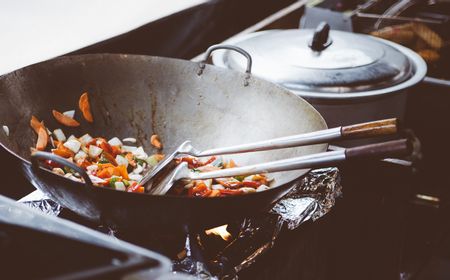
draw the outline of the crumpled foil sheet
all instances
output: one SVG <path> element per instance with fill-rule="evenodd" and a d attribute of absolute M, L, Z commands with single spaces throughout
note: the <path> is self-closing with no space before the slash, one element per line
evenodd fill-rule
<path fill-rule="evenodd" d="M 281 216 L 288 228 L 292 230 L 297 228 L 302 223 L 310 219 L 314 221 L 328 213 L 335 204 L 335 200 L 342 195 L 342 188 L 340 184 L 340 176 L 337 168 L 325 168 L 313 170 L 299 182 L 296 182 L 294 188 L 273 207 L 270 212 Z"/>
<path fill-rule="evenodd" d="M 58 216 L 62 210 L 63 209 L 60 205 L 49 198 L 40 191 L 38 190 L 37 190 L 19 200 L 18 202 L 28 206 L 39 210 L 46 214 L 54 216 Z"/>
<path fill-rule="evenodd" d="M 175 267 L 181 271 L 197 276 L 202 279 L 238 279 L 238 272 L 250 266 L 262 255 L 273 247 L 280 232 L 285 225 L 290 231 L 298 228 L 301 224 L 309 220 L 315 221 L 329 212 L 335 204 L 337 198 L 342 197 L 342 187 L 340 183 L 340 176 L 338 168 L 325 168 L 313 170 L 295 184 L 291 191 L 276 203 L 269 212 L 260 216 L 246 219 L 242 222 L 239 234 L 227 247 L 205 266 L 201 261 L 190 255 L 181 260 L 174 261 L 175 264 L 183 264 Z"/>
<path fill-rule="evenodd" d="M 253 264 L 259 257 L 273 247 L 280 232 L 285 225 L 290 231 L 298 228 L 301 224 L 309 220 L 315 221 L 329 212 L 335 204 L 336 199 L 342 195 L 342 188 L 340 184 L 340 176 L 338 168 L 325 168 L 310 171 L 305 177 L 295 183 L 291 191 L 276 203 L 269 212 L 258 217 L 245 219 L 241 224 L 238 236 L 232 241 L 212 260 L 200 260 L 198 254 L 199 248 L 194 249 L 191 247 L 202 247 L 198 244 L 194 244 L 200 237 L 191 238 L 187 237 L 185 247 L 186 254 L 184 258 L 173 261 L 175 271 L 188 273 L 202 279 L 238 279 L 237 273 Z M 38 191 L 31 194 L 18 201 L 51 215 L 58 215 L 63 208 Z M 110 230 L 107 234 L 114 235 Z"/>

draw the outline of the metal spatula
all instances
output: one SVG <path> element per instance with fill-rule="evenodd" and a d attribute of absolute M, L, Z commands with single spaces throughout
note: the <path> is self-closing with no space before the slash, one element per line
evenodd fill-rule
<path fill-rule="evenodd" d="M 273 139 L 222 148 L 212 149 L 201 151 L 193 147 L 190 141 L 185 141 L 173 152 L 162 161 L 151 171 L 142 178 L 138 184 L 145 185 L 151 181 L 159 181 L 159 176 L 163 176 L 174 167 L 173 162 L 174 158 L 180 155 L 189 155 L 197 157 L 243 153 L 278 149 L 310 145 L 314 144 L 325 143 L 337 140 L 353 139 L 395 134 L 398 130 L 398 120 L 395 118 L 381 120 L 346 126 L 342 126 L 334 128 L 307 133 Z"/>
<path fill-rule="evenodd" d="M 304 156 L 281 160 L 258 164 L 241 167 L 231 168 L 215 171 L 200 173 L 195 173 L 190 170 L 186 162 L 181 163 L 174 169 L 162 180 L 157 185 L 153 185 L 149 192 L 150 194 L 159 195 L 163 195 L 167 193 L 177 181 L 182 179 L 195 180 L 203 180 L 215 178 L 231 177 L 243 175 L 249 175 L 261 173 L 276 172 L 302 169 L 309 168 L 317 168 L 333 166 L 344 161 L 365 158 L 370 158 L 374 159 L 395 156 L 402 156 L 411 153 L 411 145 L 407 139 L 397 140 L 345 149 L 341 150 L 314 154 Z"/>

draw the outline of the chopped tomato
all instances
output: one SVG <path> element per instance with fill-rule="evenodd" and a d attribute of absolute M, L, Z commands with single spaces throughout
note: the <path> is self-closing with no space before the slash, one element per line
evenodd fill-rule
<path fill-rule="evenodd" d="M 116 174 L 114 174 L 114 167 L 107 167 L 97 172 L 97 177 L 104 179 L 105 178 L 109 178 Z"/>
<path fill-rule="evenodd" d="M 122 178 L 128 180 L 129 178 L 127 170 L 125 166 L 123 165 L 121 165 L 114 168 L 114 175 L 118 176 L 122 176 Z"/>
<path fill-rule="evenodd" d="M 257 188 L 262 185 L 262 183 L 258 181 L 243 181 L 242 184 L 243 186 L 248 187 Z"/>
<path fill-rule="evenodd" d="M 134 182 L 128 187 L 127 192 L 144 193 L 144 187 L 140 185 L 135 182 Z"/>
<path fill-rule="evenodd" d="M 241 190 L 237 189 L 222 189 L 224 190 L 219 190 L 222 195 L 240 195 L 244 193 Z"/>
<path fill-rule="evenodd" d="M 45 164 L 53 168 L 59 168 L 62 166 L 57 163 L 51 160 L 45 160 Z"/>
<path fill-rule="evenodd" d="M 105 151 L 110 154 L 113 153 L 111 145 L 109 143 L 102 139 L 102 140 L 99 145 L 99 149 L 100 148 L 104 151 Z"/>

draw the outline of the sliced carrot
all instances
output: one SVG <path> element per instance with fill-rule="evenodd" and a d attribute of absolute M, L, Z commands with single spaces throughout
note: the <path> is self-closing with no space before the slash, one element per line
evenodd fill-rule
<path fill-rule="evenodd" d="M 37 134 L 39 134 L 39 129 L 42 128 L 40 127 L 45 128 L 44 124 L 38 120 L 35 116 L 32 116 L 30 121 L 30 125 L 36 133 Z"/>
<path fill-rule="evenodd" d="M 164 159 L 165 155 L 161 154 L 155 154 L 154 156 L 157 161 L 160 161 Z"/>
<path fill-rule="evenodd" d="M 226 163 L 224 167 L 225 169 L 229 168 L 233 168 L 237 166 L 235 162 L 231 159 L 228 163 Z"/>
<path fill-rule="evenodd" d="M 46 129 L 42 127 L 40 127 L 38 133 L 38 137 L 36 147 L 36 149 L 41 151 L 45 149 L 48 143 L 48 135 Z"/>
<path fill-rule="evenodd" d="M 152 134 L 150 141 L 151 139 L 151 144 L 158 149 L 161 149 L 162 148 L 162 144 L 160 140 L 158 135 L 154 134 L 153 136 Z"/>
<path fill-rule="evenodd" d="M 87 121 L 92 123 L 93 121 L 93 117 L 90 108 L 88 93 L 86 92 L 80 96 L 79 103 L 79 107 L 83 115 L 83 116 L 86 120 Z"/>
<path fill-rule="evenodd" d="M 118 165 L 114 157 L 109 153 L 105 151 L 103 151 L 102 155 L 112 164 L 115 166 L 117 166 Z"/>
<path fill-rule="evenodd" d="M 217 197 L 221 195 L 220 191 L 218 190 L 212 190 L 210 194 L 209 193 L 209 197 Z"/>
<path fill-rule="evenodd" d="M 114 171 L 114 167 L 108 167 L 101 170 L 102 171 L 97 172 L 97 177 L 102 178 L 109 178 L 113 176 L 114 174 L 115 176 Z"/>
<path fill-rule="evenodd" d="M 74 156 L 74 154 L 71 150 L 66 147 L 60 142 L 58 144 L 56 149 L 52 149 L 52 153 L 53 153 L 62 157 L 66 158 L 70 158 Z"/>
<path fill-rule="evenodd" d="M 55 110 L 52 110 L 52 113 L 56 120 L 60 123 L 66 126 L 73 127 L 77 127 L 81 124 L 80 123 L 72 118 L 61 113 Z"/>
<path fill-rule="evenodd" d="M 127 170 L 125 166 L 123 165 L 121 165 L 114 168 L 114 175 L 118 176 L 122 176 L 122 178 L 128 180 L 129 178 Z"/>
<path fill-rule="evenodd" d="M 110 163 L 105 163 L 101 164 L 102 163 L 98 164 L 98 169 L 101 170 L 107 168 L 111 168 L 109 167 L 115 168 L 113 167 L 115 166 Z"/>
<path fill-rule="evenodd" d="M 128 161 L 129 163 L 132 167 L 136 167 L 136 164 L 137 166 L 135 159 L 134 161 L 134 157 L 132 153 L 127 153 L 125 156 L 125 157 Z"/>

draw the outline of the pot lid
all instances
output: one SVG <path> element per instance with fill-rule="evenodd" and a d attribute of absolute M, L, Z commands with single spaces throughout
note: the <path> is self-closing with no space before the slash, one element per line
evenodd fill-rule
<path fill-rule="evenodd" d="M 398 48 L 394 47 L 391 43 L 366 35 L 330 30 L 328 24 L 322 23 L 315 31 L 311 29 L 277 30 L 264 31 L 251 34 L 236 39 L 231 42 L 245 50 L 252 56 L 253 60 L 252 74 L 279 84 L 294 91 L 323 93 L 354 93 L 390 87 L 401 83 L 413 76 L 415 71 L 414 62 Z M 237 53 L 230 51 L 214 52 L 213 62 L 217 65 L 240 71 L 244 71 L 246 67 L 246 61 L 244 57 Z"/>

